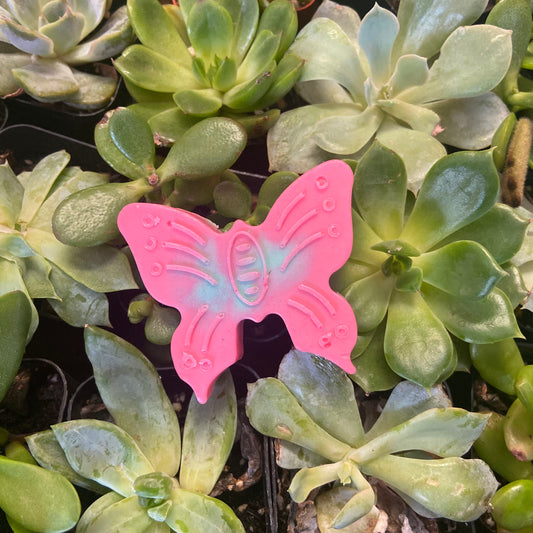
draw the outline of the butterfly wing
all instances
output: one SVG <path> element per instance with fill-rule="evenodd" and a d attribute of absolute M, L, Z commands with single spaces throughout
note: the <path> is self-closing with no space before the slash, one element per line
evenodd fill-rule
<path fill-rule="evenodd" d="M 295 180 L 279 197 L 258 231 L 269 259 L 271 273 L 269 303 L 271 312 L 279 313 L 284 319 L 294 344 L 297 349 L 326 357 L 348 372 L 353 373 L 355 369 L 349 357 L 357 338 L 357 327 L 353 312 L 347 301 L 329 287 L 329 277 L 347 261 L 352 248 L 353 240 L 351 205 L 353 173 L 349 165 L 339 160 L 331 160 L 312 169 Z"/>

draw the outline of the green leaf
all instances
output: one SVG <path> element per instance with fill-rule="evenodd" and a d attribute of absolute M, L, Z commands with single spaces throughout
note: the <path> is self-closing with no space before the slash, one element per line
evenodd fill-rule
<path fill-rule="evenodd" d="M 106 0 L 95 0 L 88 5 L 82 0 L 70 0 L 69 3 L 71 7 L 75 12 L 79 12 L 83 14 L 85 20 L 84 35 L 89 34 L 92 30 L 96 28 L 105 15 L 106 11 Z"/>
<path fill-rule="evenodd" d="M 519 372 L 524 366 L 524 362 L 517 344 L 513 338 L 507 338 L 498 342 L 483 344 L 470 344 L 470 354 L 472 363 L 481 376 L 486 382 L 509 395 L 515 396 L 515 388 L 514 384 Z"/>
<path fill-rule="evenodd" d="M 83 14 L 74 12 L 65 7 L 64 12 L 61 17 L 47 23 L 40 25 L 39 30 L 40 34 L 52 40 L 55 55 L 60 56 L 67 52 L 81 40 L 85 23 L 85 18 Z"/>
<path fill-rule="evenodd" d="M 24 354 L 27 339 L 31 322 L 31 318 L 32 310 L 27 296 L 23 292 L 17 291 L 9 292 L 0 296 L 0 352 L 2 356 L 0 378 L 0 400 L 3 399 L 17 373 L 21 361 Z"/>
<path fill-rule="evenodd" d="M 103 513 L 105 509 L 124 499 L 122 496 L 114 492 L 110 491 L 97 499 L 87 508 L 81 517 L 76 527 L 77 533 L 86 533 L 87 529 L 94 520 L 98 519 L 99 515 Z M 134 501 L 136 497 L 131 497 L 132 501 Z"/>
<path fill-rule="evenodd" d="M 0 23 L 0 30 L 2 34 L 2 40 L 11 44 L 15 47 L 24 52 L 31 55 L 46 57 L 52 57 L 54 54 L 54 43 L 48 36 L 42 35 L 35 29 L 26 28 L 18 24 L 6 17 L 3 17 Z"/>
<path fill-rule="evenodd" d="M 241 523 L 229 506 L 219 500 L 203 495 L 181 489 L 175 489 L 172 494 L 172 506 L 165 520 L 166 524 L 174 531 L 178 533 L 185 531 L 208 531 L 214 533 L 246 533 Z"/>
<path fill-rule="evenodd" d="M 414 86 L 421 85 L 426 81 L 429 71 L 426 58 L 417 55 L 409 54 L 400 57 L 397 62 L 393 73 L 390 80 L 391 91 L 391 95 L 395 97 L 404 90 Z"/>
<path fill-rule="evenodd" d="M 237 74 L 236 83 L 239 84 L 255 78 L 269 67 L 275 59 L 281 38 L 280 34 L 275 33 L 268 29 L 259 30 L 243 61 L 239 66 L 237 70 Z"/>
<path fill-rule="evenodd" d="M 233 22 L 233 35 L 232 39 L 230 57 L 234 59 L 237 64 L 240 64 L 254 37 L 255 37 L 258 25 L 259 15 L 260 11 L 258 2 L 254 0 L 221 0 L 221 4 L 228 12 Z"/>
<path fill-rule="evenodd" d="M 39 29 L 37 23 L 40 12 L 40 4 L 39 0 L 16 0 L 9 3 L 9 10 L 22 25 L 35 30 Z M 2 5 L 6 5 L 5 1 Z"/>
<path fill-rule="evenodd" d="M 225 217 L 239 219 L 245 219 L 250 213 L 252 209 L 252 204 L 253 200 L 251 191 L 242 181 L 223 180 L 213 188 L 213 198 L 217 212 Z"/>
<path fill-rule="evenodd" d="M 51 426 L 54 434 L 65 454 L 69 463 L 77 473 L 112 489 L 125 497 L 133 495 L 133 482 L 137 477 L 154 471 L 153 467 L 141 451 L 132 437 L 119 427 L 111 423 L 99 420 L 86 419 L 64 422 Z"/>
<path fill-rule="evenodd" d="M 507 530 L 517 530 L 533 526 L 533 512 L 529 503 L 533 497 L 533 481 L 523 479 L 505 485 L 498 490 L 491 501 L 491 512 L 498 526 Z"/>
<path fill-rule="evenodd" d="M 18 217 L 23 202 L 24 189 L 7 162 L 0 166 L 0 224 L 13 228 Z"/>
<path fill-rule="evenodd" d="M 50 276 L 52 265 L 45 259 L 38 255 L 34 255 L 18 261 L 16 261 L 21 271 L 25 286 L 29 295 L 32 299 L 39 298 L 48 298 L 57 299 L 58 295 L 51 281 Z"/>
<path fill-rule="evenodd" d="M 217 379 L 210 397 L 205 404 L 200 404 L 193 395 L 189 404 L 183 433 L 182 456 L 179 481 L 182 488 L 204 494 L 209 494 L 215 485 L 224 467 L 233 445 L 237 426 L 237 405 L 233 380 L 230 372 L 226 371 Z"/>
<path fill-rule="evenodd" d="M 506 273 L 482 246 L 472 241 L 461 240 L 446 245 L 432 252 L 428 252 L 414 259 L 414 264 L 422 269 L 424 281 L 443 291 L 460 298 L 471 298 L 475 299 L 482 298 L 488 295 L 498 282 Z"/>
<path fill-rule="evenodd" d="M 203 120 L 193 126 L 173 145 L 163 163 L 157 170 L 162 182 L 177 177 L 182 177 L 190 179 L 209 177 L 219 174 L 233 165 L 246 145 L 247 139 L 244 129 L 235 121 L 222 117 L 211 117 Z"/>
<path fill-rule="evenodd" d="M 499 178 L 489 151 L 483 152 L 459 152 L 446 156 L 435 163 L 428 173 L 419 192 L 415 205 L 399 238 L 405 240 L 424 252 L 449 235 L 477 219 L 487 212 L 495 203 L 499 190 Z"/>
<path fill-rule="evenodd" d="M 304 447 L 335 462 L 341 460 L 350 449 L 350 446 L 336 439 L 315 423 L 299 404 L 297 400 L 282 382 L 274 378 L 264 378 L 249 386 L 246 407 L 247 414 L 253 427 L 265 435 L 289 441 Z"/>
<path fill-rule="evenodd" d="M 287 2 L 284 0 L 275 0 L 268 3 L 261 16 L 257 32 L 257 36 L 265 29 L 272 31 L 272 33 L 280 35 L 281 39 L 275 59 L 279 61 L 288 48 L 293 42 L 298 30 L 298 19 L 295 6 L 292 2 Z"/>
<path fill-rule="evenodd" d="M 227 91 L 235 84 L 237 75 L 237 66 L 235 60 L 229 57 L 225 57 L 219 65 L 213 78 L 212 84 L 213 88 L 219 91 Z"/>
<path fill-rule="evenodd" d="M 406 174 L 404 164 L 398 155 L 378 142 L 374 142 L 370 148 L 361 159 L 355 172 L 353 195 L 355 203 L 359 212 L 375 233 L 385 240 L 395 239 L 400 233 L 403 225 L 406 191 Z"/>
<path fill-rule="evenodd" d="M 432 460 L 424 460 L 388 455 L 361 466 L 364 473 L 378 478 L 421 504 L 436 515 L 458 521 L 469 521 L 477 519 L 487 508 L 490 499 L 496 490 L 498 484 L 490 468 L 480 459 L 464 459 L 455 457 Z"/>
<path fill-rule="evenodd" d="M 363 429 L 354 392 L 353 384 L 343 371 L 328 361 L 314 355 L 293 349 L 286 354 L 279 365 L 278 379 L 284 383 L 303 408 L 314 421 L 331 435 L 345 443 L 355 446 L 360 442 L 363 436 Z M 327 391 L 327 403 L 321 395 L 316 394 L 317 389 Z"/>
<path fill-rule="evenodd" d="M 515 378 L 515 383 L 514 383 L 516 394 L 520 400 L 531 414 L 533 411 L 533 365 L 524 365 L 518 372 Z"/>
<path fill-rule="evenodd" d="M 195 3 L 188 14 L 187 19 L 187 29 L 191 44 L 197 55 L 203 59 L 208 63 L 214 62 L 215 57 L 222 58 L 226 57 L 229 53 L 233 37 L 233 23 L 230 15 L 226 9 L 218 2 L 214 0 L 203 0 L 205 1 Z"/>
<path fill-rule="evenodd" d="M 32 171 L 25 185 L 24 197 L 18 219 L 19 223 L 26 224 L 30 223 L 47 197 L 54 183 L 62 171 L 66 166 L 70 159 L 70 155 L 66 151 L 62 150 L 45 157 L 39 161 Z"/>
<path fill-rule="evenodd" d="M 531 461 L 533 458 L 533 418 L 524 404 L 517 397 L 506 412 L 503 428 L 505 442 L 509 450 L 518 460 L 525 461 Z"/>
<path fill-rule="evenodd" d="M 317 466 L 312 468 L 303 468 L 294 475 L 289 488 L 289 492 L 292 500 L 298 503 L 304 502 L 312 491 L 324 485 L 337 481 L 341 478 L 341 474 L 346 464 L 344 461 L 338 463 L 326 464 Z"/>
<path fill-rule="evenodd" d="M 206 117 L 216 115 L 222 105 L 222 94 L 217 90 L 209 88 L 205 89 L 189 90 L 180 91 L 174 94 L 174 101 L 183 113 L 197 117 Z"/>
<path fill-rule="evenodd" d="M 509 337 L 522 337 L 515 318 L 510 302 L 503 292 L 496 288 L 491 291 L 487 296 L 481 299 L 458 298 L 454 297 L 424 283 L 422 290 L 424 298 L 435 314 L 454 335 L 467 342 L 483 344 L 496 342 Z"/>
<path fill-rule="evenodd" d="M 0 473 L 2 480 L 0 487 L 0 506 L 6 514 L 31 531 L 43 531 L 60 532 L 67 531 L 75 526 L 80 515 L 81 507 L 79 499 L 75 489 L 66 478 L 57 473 L 46 470 L 40 467 L 0 456 Z"/>
<path fill-rule="evenodd" d="M 180 430 L 175 412 L 161 383 L 160 377 L 153 366 L 138 349 L 116 335 L 99 328 L 87 327 L 85 331 L 85 344 L 87 355 L 92 365 L 96 383 L 104 403 L 118 425 L 129 434 L 135 436 L 136 443 L 157 471 L 162 471 L 172 476 L 176 474 L 180 461 Z"/>
<path fill-rule="evenodd" d="M 453 345 L 450 337 L 443 324 L 435 315 L 419 293 L 394 291 L 390 302 L 384 342 L 384 348 L 387 361 L 392 370 L 401 376 L 422 386 L 428 388 L 435 384 L 453 356 Z"/>
<path fill-rule="evenodd" d="M 62 100 L 68 103 L 70 107 L 87 110 L 99 110 L 109 103 L 115 93 L 117 85 L 116 79 L 112 77 L 92 74 L 78 70 L 73 69 L 72 72 L 78 88 L 76 92 L 65 97 Z"/>
<path fill-rule="evenodd" d="M 388 258 L 387 254 L 374 249 L 374 245 L 378 244 L 381 240 L 367 223 L 356 211 L 352 209 L 353 239 L 353 247 L 349 258 L 364 264 L 373 265 L 380 268 L 381 266 Z"/>

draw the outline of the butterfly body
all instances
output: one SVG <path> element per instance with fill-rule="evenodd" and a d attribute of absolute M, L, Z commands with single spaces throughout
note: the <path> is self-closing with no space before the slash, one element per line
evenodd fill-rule
<path fill-rule="evenodd" d="M 251 226 L 238 219 L 228 232 L 220 232 L 215 225 L 194 213 L 156 204 L 129 204 L 120 212 L 118 224 L 131 248 L 146 288 L 155 299 L 180 311 L 182 320 L 172 338 L 171 351 L 176 369 L 181 378 L 192 386 L 200 402 L 206 401 L 217 376 L 242 356 L 242 323 L 245 318 L 259 322 L 269 314 L 276 313 L 284 319 L 294 344 L 298 349 L 327 357 L 348 372 L 355 372 L 350 356 L 358 333 L 353 312 L 346 301 L 329 287 L 329 278 L 348 258 L 352 245 L 351 196 L 353 174 L 349 166 L 340 161 L 329 161 L 301 176 L 282 193 L 261 225 Z"/>

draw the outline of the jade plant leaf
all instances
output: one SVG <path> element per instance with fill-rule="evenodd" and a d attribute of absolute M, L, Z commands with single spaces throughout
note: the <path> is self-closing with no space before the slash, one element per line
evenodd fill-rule
<path fill-rule="evenodd" d="M 512 482 L 500 488 L 491 500 L 492 514 L 499 527 L 509 530 L 517 530 L 533 526 L 533 514 L 528 503 L 533 495 L 533 480 L 522 479 Z"/>
<path fill-rule="evenodd" d="M 172 475 L 177 473 L 180 462 L 180 430 L 176 415 L 156 371 L 141 352 L 132 345 L 115 335 L 100 328 L 88 327 L 85 330 L 85 343 L 86 351 L 93 368 L 96 384 L 106 406 L 118 425 L 130 435 L 135 435 L 136 443 L 156 470 Z M 129 391 L 138 391 L 135 395 Z"/>
<path fill-rule="evenodd" d="M 0 223 L 12 227 L 17 219 L 22 205 L 24 193 L 24 188 L 17 179 L 15 174 L 6 162 L 0 168 Z"/>
<path fill-rule="evenodd" d="M 516 458 L 522 461 L 531 461 L 533 458 L 533 418 L 525 406 L 520 399 L 516 399 L 511 405 L 507 412 L 503 426 L 504 436 L 507 447 Z"/>

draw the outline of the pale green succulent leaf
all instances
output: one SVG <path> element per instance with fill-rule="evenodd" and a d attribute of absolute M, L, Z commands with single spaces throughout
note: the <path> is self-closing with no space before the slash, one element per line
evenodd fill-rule
<path fill-rule="evenodd" d="M 510 32 L 493 26 L 485 25 L 462 27 L 454 31 L 442 46 L 438 59 L 432 64 L 425 84 L 405 90 L 401 95 L 402 99 L 411 103 L 429 103 L 444 99 L 472 97 L 481 95 L 494 88 L 502 79 L 506 73 L 511 59 L 512 47 Z M 457 61 L 457 56 L 461 56 L 461 62 Z"/>
<path fill-rule="evenodd" d="M 47 197 L 53 185 L 70 160 L 70 155 L 64 150 L 62 150 L 51 154 L 40 160 L 33 169 L 25 185 L 24 195 L 18 219 L 19 223 L 29 224 L 37 213 L 43 203 Z"/>
<path fill-rule="evenodd" d="M 254 78 L 236 85 L 224 94 L 222 101 L 224 105 L 234 111 L 241 112 L 251 111 L 257 108 L 257 101 L 263 97 L 272 85 L 273 80 L 271 74 L 274 70 L 276 66 L 275 61 L 273 61 L 265 67 L 266 68 Z"/>
<path fill-rule="evenodd" d="M 376 514 L 379 514 L 377 507 L 375 507 L 376 499 L 376 494 L 370 485 L 366 488 L 360 490 L 350 498 L 334 517 L 331 523 L 334 531 L 340 528 L 351 531 L 350 526 L 355 525 L 355 527 L 372 527 L 371 524 L 377 519 Z"/>
<path fill-rule="evenodd" d="M 110 488 L 125 497 L 133 495 L 133 482 L 137 477 L 154 471 L 153 467 L 141 451 L 133 438 L 119 427 L 109 422 L 93 419 L 83 419 L 59 423 L 52 426 L 54 434 L 64 452 L 71 467 L 79 474 Z"/>
<path fill-rule="evenodd" d="M 237 426 L 237 404 L 233 380 L 230 371 L 225 371 L 216 381 L 210 397 L 205 404 L 200 404 L 194 396 L 189 404 L 183 432 L 182 456 L 179 480 L 180 486 L 184 489 L 209 495 L 215 485 L 224 467 L 233 445 Z"/>
<path fill-rule="evenodd" d="M 85 18 L 83 14 L 73 12 L 66 8 L 64 15 L 52 22 L 40 26 L 39 33 L 52 40 L 54 44 L 54 52 L 56 56 L 60 56 L 67 52 L 81 40 L 85 23 Z"/>
<path fill-rule="evenodd" d="M 394 288 L 395 280 L 393 277 L 386 277 L 379 269 L 378 271 L 349 285 L 343 292 L 343 296 L 348 302 L 352 308 L 357 319 L 358 331 L 363 332 L 369 332 L 376 328 L 383 320 L 387 312 L 391 295 Z"/>
<path fill-rule="evenodd" d="M 90 490 L 97 493 L 104 493 L 107 489 L 95 482 L 80 475 L 70 466 L 62 449 L 54 435 L 52 430 L 46 430 L 41 432 L 31 434 L 26 437 L 26 442 L 31 453 L 34 458 L 42 467 L 60 474 L 66 478 L 72 483 Z M 110 492 L 118 498 L 122 498 L 115 493 Z"/>
<path fill-rule="evenodd" d="M 109 507 L 118 502 L 124 499 L 122 496 L 112 491 L 110 491 L 95 500 L 84 512 L 80 518 L 76 527 L 77 533 L 86 533 L 87 529 L 93 521 L 97 520 L 100 515 Z M 135 497 L 129 497 L 134 501 Z"/>
<path fill-rule="evenodd" d="M 202 119 L 197 117 L 192 117 L 185 114 L 173 104 L 173 108 L 156 114 L 149 119 L 148 122 L 153 131 L 157 133 L 157 137 L 163 142 L 172 145 L 185 134 L 185 132 Z"/>
<path fill-rule="evenodd" d="M 241 62 L 256 34 L 260 12 L 258 2 L 251 0 L 221 0 L 220 3 L 228 12 L 233 22 L 233 34 L 231 46 L 231 51 L 229 56 L 235 60 L 237 64 Z"/>
<path fill-rule="evenodd" d="M 392 370 L 402 377 L 427 388 L 431 387 L 435 384 L 445 368 L 447 368 L 453 356 L 453 345 L 450 337 L 443 323 L 438 319 L 418 292 L 402 292 L 394 291 L 389 306 L 384 343 L 384 348 L 386 359 Z"/>
<path fill-rule="evenodd" d="M 368 67 L 357 47 L 348 37 L 337 23 L 330 19 L 324 18 L 316 18 L 304 26 L 297 36 L 289 51 L 303 58 L 305 62 L 302 72 L 301 81 L 316 80 L 332 80 L 343 86 L 351 95 L 354 101 L 364 101 L 364 82 L 368 75 L 367 71 Z M 335 56 L 335 61 L 330 60 Z"/>
<path fill-rule="evenodd" d="M 59 61 L 39 58 L 28 64 L 17 68 L 12 69 L 12 73 L 20 86 L 23 90 L 36 100 L 44 102 L 52 102 L 61 101 L 74 94 L 78 91 L 79 86 L 72 71 L 69 66 Z"/>
<path fill-rule="evenodd" d="M 87 2 L 84 0 L 69 0 L 69 4 L 73 11 L 83 15 L 85 22 L 84 28 L 82 36 L 83 37 L 87 35 L 95 29 L 104 17 L 108 2 L 105 0 L 91 0 L 91 2 Z"/>
<path fill-rule="evenodd" d="M 38 25 L 37 23 L 39 15 L 41 11 L 41 6 L 42 2 L 39 0 L 7 0 L 2 3 L 11 13 L 20 24 L 34 30 L 38 30 Z"/>
<path fill-rule="evenodd" d="M 32 299 L 37 298 L 47 298 L 58 299 L 59 297 L 51 281 L 50 276 L 52 265 L 39 255 L 34 255 L 18 261 L 28 293 Z"/>
<path fill-rule="evenodd" d="M 314 18 L 324 17 L 332 20 L 337 23 L 352 42 L 357 44 L 357 36 L 361 24 L 361 20 L 356 10 L 350 6 L 337 3 L 338 2 L 322 2 L 315 13 Z"/>
<path fill-rule="evenodd" d="M 335 291 L 341 293 L 352 283 L 375 273 L 378 269 L 378 265 L 370 265 L 354 260 L 350 258 L 339 270 L 334 273 L 330 279 L 330 285 Z"/>
<path fill-rule="evenodd" d="M 377 84 L 382 85 L 390 78 L 391 72 L 391 58 L 394 42 L 399 30 L 399 25 L 396 16 L 388 10 L 382 8 L 375 4 L 374 6 L 363 19 L 360 26 L 358 34 L 358 41 L 361 48 L 365 54 L 369 65 L 373 81 Z"/>
<path fill-rule="evenodd" d="M 229 506 L 220 500 L 182 489 L 173 489 L 171 500 L 172 505 L 164 522 L 174 531 L 178 533 L 184 531 L 208 531 L 214 533 L 245 533 L 244 527 Z"/>
<path fill-rule="evenodd" d="M 458 152 L 442 158 L 430 169 L 420 189 L 414 208 L 403 229 L 400 238 L 414 245 L 421 251 L 425 251 L 450 234 L 480 217 L 490 209 L 496 200 L 499 190 L 499 178 L 490 152 Z"/>
<path fill-rule="evenodd" d="M 391 94 L 394 98 L 403 91 L 411 87 L 421 85 L 425 83 L 427 79 L 429 71 L 426 58 L 413 54 L 408 54 L 400 57 L 395 65 L 395 69 L 389 81 Z"/>
<path fill-rule="evenodd" d="M 424 298 L 430 306 L 434 313 L 455 336 L 467 342 L 483 344 L 496 342 L 509 337 L 522 337 L 516 321 L 510 301 L 501 290 L 495 288 L 484 298 L 474 300 L 469 298 L 457 298 L 429 285 L 423 285 L 422 289 Z"/>
<path fill-rule="evenodd" d="M 312 468 L 310 467 L 318 466 L 325 463 L 326 461 L 323 457 L 307 449 L 287 441 L 279 440 L 276 452 L 276 464 L 280 467 L 286 469 L 300 469 L 306 467 Z"/>
<path fill-rule="evenodd" d="M 373 246 L 381 241 L 380 237 L 376 234 L 365 220 L 361 216 L 358 212 L 352 209 L 353 239 L 353 245 L 350 257 L 353 260 L 380 268 L 382 263 L 389 257 L 382 252 L 374 250 Z"/>
<path fill-rule="evenodd" d="M 338 83 L 332 80 L 311 80 L 307 81 L 298 81 L 294 87 L 299 96 L 309 103 L 314 104 L 325 104 L 329 103 L 346 104 L 353 104 L 353 100 L 347 91 Z"/>
<path fill-rule="evenodd" d="M 385 120 L 375 136 L 380 143 L 398 154 L 404 163 L 407 175 L 408 189 L 412 191 L 418 191 L 426 175 L 433 164 L 446 155 L 446 150 L 444 146 L 431 135 L 399 125 L 395 120 Z"/>
<path fill-rule="evenodd" d="M 257 35 L 265 29 L 271 30 L 274 34 L 279 34 L 281 38 L 275 59 L 279 61 L 292 43 L 298 31 L 298 18 L 294 4 L 285 0 L 275 0 L 268 3 L 262 14 L 257 31 Z"/>
<path fill-rule="evenodd" d="M 155 0 L 130 0 L 127 4 L 129 18 L 135 33 L 142 44 L 168 59 L 182 65 L 186 68 L 190 66 L 192 58 L 187 48 L 188 45 L 182 39 L 178 30 L 174 24 L 171 18 L 159 1 Z M 154 32 L 154 28 L 157 28 L 157 32 Z"/>
<path fill-rule="evenodd" d="M 60 318 L 72 326 L 81 327 L 90 324 L 105 326 L 110 326 L 109 315 L 109 304 L 105 293 L 94 291 L 67 275 L 58 268 L 52 265 L 50 276 L 50 280 L 53 286 L 55 294 L 53 298 L 48 297 L 48 302 Z"/>
<path fill-rule="evenodd" d="M 439 50 L 449 35 L 459 26 L 471 24 L 479 18 L 486 6 L 488 0 L 472 0 L 468 2 L 461 0 L 403 0 L 397 14 L 400 25 L 400 31 L 395 43 L 395 54 L 397 58 L 403 55 L 413 53 L 428 58 L 433 57 Z"/>
<path fill-rule="evenodd" d="M 300 405 L 297 400 L 282 382 L 274 378 L 264 378 L 249 386 L 246 407 L 246 411 L 252 426 L 265 435 L 289 441 L 304 447 L 334 462 L 341 460 L 350 449 L 349 445 L 340 441 L 316 424 Z"/>
<path fill-rule="evenodd" d="M 180 431 L 176 416 L 170 401 L 163 388 L 159 375 L 150 362 L 132 345 L 115 335 L 100 328 L 88 327 L 85 331 L 85 347 L 93 368 L 96 384 L 106 406 L 118 425 L 130 435 L 134 435 L 137 444 L 156 470 L 172 476 L 177 472 L 180 460 Z"/>
<path fill-rule="evenodd" d="M 490 145 L 496 131 L 499 126 L 509 113 L 507 106 L 496 94 L 490 92 L 474 97 L 453 99 L 435 103 L 430 105 L 430 109 L 440 117 L 440 126 L 443 130 L 435 136 L 440 142 L 466 150 L 480 150 Z"/>
<path fill-rule="evenodd" d="M 76 491 L 69 481 L 59 474 L 34 465 L 12 460 L 0 455 L 0 473 L 3 482 L 0 487 L 0 505 L 6 514 L 24 527 L 31 531 L 67 531 L 74 527 L 81 513 L 81 504 Z M 31 500 L 32 504 L 28 505 Z"/>
<path fill-rule="evenodd" d="M 513 402 L 506 413 L 503 426 L 505 443 L 513 455 L 520 460 L 525 461 L 531 461 L 533 458 L 533 420 L 530 413 L 521 400 L 517 398 Z"/>
<path fill-rule="evenodd" d="M 235 84 L 237 76 L 237 64 L 234 59 L 227 57 L 222 60 L 213 78 L 212 83 L 213 88 L 219 91 L 227 91 Z M 198 57 L 194 59 L 201 61 Z"/>
<path fill-rule="evenodd" d="M 186 65 L 176 62 L 159 52 L 142 45 L 134 44 L 127 48 L 114 62 L 115 68 L 127 79 L 144 89 L 164 93 L 172 93 L 180 90 L 201 88 L 194 76 L 190 68 Z"/>
<path fill-rule="evenodd" d="M 515 309 L 529 297 L 530 293 L 526 284 L 525 279 L 522 275 L 520 268 L 512 263 L 507 263 L 501 266 L 507 275 L 502 278 L 496 286 L 501 290 L 502 290 L 509 300 L 511 305 Z"/>
<path fill-rule="evenodd" d="M 385 112 L 401 122 L 407 124 L 413 129 L 432 135 L 435 128 L 439 125 L 440 119 L 439 115 L 434 111 L 425 107 L 409 103 L 397 98 L 390 100 L 378 100 L 377 103 L 382 111 Z"/>
<path fill-rule="evenodd" d="M 34 30 L 22 26 L 5 16 L 0 18 L 0 32 L 4 40 L 8 42 L 19 50 L 28 54 L 44 57 L 53 57 L 54 53 L 54 44 L 52 40 L 46 36 L 39 33 L 36 29 Z"/>
<path fill-rule="evenodd" d="M 301 503 L 308 498 L 310 492 L 322 486 L 339 480 L 340 472 L 344 466 L 343 462 L 338 463 L 325 464 L 310 468 L 303 468 L 296 473 L 292 480 L 289 488 L 289 492 L 293 501 Z"/>
<path fill-rule="evenodd" d="M 180 91 L 174 94 L 174 100 L 181 111 L 185 114 L 201 118 L 216 115 L 219 110 L 222 106 L 222 94 L 218 90 L 207 88 L 206 89 L 188 90 Z"/>
<path fill-rule="evenodd" d="M 209 64 L 214 62 L 215 57 L 222 58 L 226 57 L 229 53 L 233 35 L 233 22 L 229 13 L 220 3 L 215 0 L 206 0 L 201 2 L 196 2 L 192 7 L 187 16 L 187 30 L 191 44 L 194 49 L 196 54 Z"/>
<path fill-rule="evenodd" d="M 354 392 L 353 384 L 344 373 L 334 364 L 315 355 L 293 349 L 286 354 L 280 364 L 277 378 L 283 382 L 314 421 L 334 437 L 353 446 L 357 445 L 363 437 L 363 429 Z M 317 389 L 328 390 L 328 401 L 326 404 L 316 393 Z"/>
<path fill-rule="evenodd" d="M 449 294 L 462 298 L 471 298 L 476 299 L 485 297 L 505 274 L 503 270 L 487 251 L 478 243 L 471 241 L 459 240 L 422 255 L 414 259 L 414 264 L 423 270 L 424 282 L 428 283 Z"/>
<path fill-rule="evenodd" d="M 257 77 L 261 72 L 265 71 L 276 57 L 277 52 L 281 38 L 280 34 L 275 34 L 269 29 L 264 29 L 257 34 L 253 42 L 244 59 L 237 70 L 237 77 L 236 82 L 239 84 L 250 80 Z"/>
<path fill-rule="evenodd" d="M 335 154 L 346 155 L 352 154 L 362 149 L 372 138 L 378 129 L 383 119 L 383 112 L 376 106 L 366 107 L 358 116 L 349 116 L 343 115 L 328 117 L 321 120 L 316 124 L 315 129 L 311 138 L 318 146 L 324 150 Z"/>
<path fill-rule="evenodd" d="M 0 224 L 13 228 L 18 217 L 22 205 L 24 194 L 24 189 L 17 177 L 7 162 L 0 166 Z"/>
<path fill-rule="evenodd" d="M 115 11 L 98 32 L 88 40 L 80 44 L 62 56 L 63 61 L 73 65 L 100 61 L 115 56 L 133 42 L 133 34 L 125 5 Z"/>
<path fill-rule="evenodd" d="M 110 102 L 116 91 L 117 83 L 116 79 L 112 77 L 92 74 L 74 69 L 73 68 L 72 72 L 78 88 L 76 92 L 65 97 L 62 100 L 68 103 L 70 107 L 78 108 L 84 110 L 95 110 L 103 107 Z"/>
<path fill-rule="evenodd" d="M 436 515 L 458 521 L 468 521 L 477 519 L 487 508 L 488 504 L 498 485 L 490 466 L 478 459 L 466 459 L 455 457 L 432 460 L 413 459 L 399 456 L 389 455 L 377 459 L 361 467 L 364 473 L 381 479 L 393 489 L 397 489 L 422 505 Z"/>
<path fill-rule="evenodd" d="M 22 67 L 26 65 L 30 62 L 30 56 L 22 53 L 0 53 L 0 95 L 5 96 L 14 93 L 19 89 L 19 85 L 12 73 L 12 69 Z"/>
<path fill-rule="evenodd" d="M 106 245 L 84 248 L 64 245 L 55 238 L 51 233 L 33 228 L 29 228 L 27 232 L 27 240 L 32 248 L 56 265 L 68 275 L 84 285 L 97 292 L 109 292 L 134 288 L 137 286 L 133 278 L 127 257 L 119 250 Z"/>

